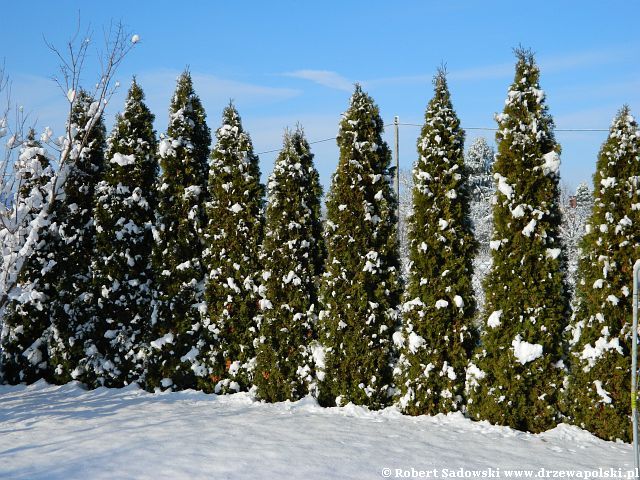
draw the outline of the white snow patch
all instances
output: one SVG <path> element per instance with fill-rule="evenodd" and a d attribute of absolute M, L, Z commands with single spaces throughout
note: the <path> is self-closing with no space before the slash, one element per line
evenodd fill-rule
<path fill-rule="evenodd" d="M 414 332 L 410 332 L 408 339 L 408 347 L 410 352 L 415 354 L 418 350 L 424 346 L 426 342 L 424 338 Z"/>
<path fill-rule="evenodd" d="M 487 322 L 487 326 L 491 328 L 495 328 L 502 324 L 501 323 L 500 319 L 503 312 L 503 310 L 496 310 L 498 311 L 493 311 L 489 316 Z"/>
<path fill-rule="evenodd" d="M 609 397 L 609 392 L 605 390 L 602 386 L 602 381 L 598 380 L 596 380 L 592 382 L 595 385 L 597 394 L 601 397 L 602 400 L 598 401 L 603 403 L 608 404 L 612 403 L 612 400 L 610 396 Z"/>
<path fill-rule="evenodd" d="M 455 305 L 459 308 L 463 308 L 464 306 L 464 302 L 461 296 L 457 295 L 455 295 L 453 299 Z"/>
<path fill-rule="evenodd" d="M 110 161 L 110 163 L 114 163 L 120 165 L 118 166 L 122 166 L 131 165 L 135 163 L 135 155 L 131 154 L 132 155 L 123 155 L 119 153 L 115 153 Z"/>
<path fill-rule="evenodd" d="M 532 219 L 525 227 L 522 231 L 523 235 L 530 237 L 534 230 L 538 222 L 534 219 Z"/>
<path fill-rule="evenodd" d="M 155 340 L 150 342 L 150 344 L 153 348 L 157 349 L 161 349 L 164 345 L 171 344 L 172 344 L 174 340 L 174 335 L 170 332 Z"/>
<path fill-rule="evenodd" d="M 552 259 L 557 259 L 559 256 L 561 252 L 561 249 L 559 248 L 549 248 L 547 249 L 546 250 L 546 257 Z"/>
<path fill-rule="evenodd" d="M 514 355 L 519 362 L 524 365 L 529 362 L 533 361 L 542 356 L 543 352 L 543 346 L 539 344 L 532 344 L 528 342 L 522 340 L 520 335 L 517 335 L 512 342 L 512 346 L 514 351 Z"/>
<path fill-rule="evenodd" d="M 544 164 L 542 168 L 545 175 L 554 174 L 558 174 L 560 166 L 560 158 L 557 152 L 553 151 L 543 155 Z"/>
<path fill-rule="evenodd" d="M 440 309 L 448 307 L 449 303 L 447 300 L 441 299 L 436 301 L 435 306 L 436 309 Z"/>

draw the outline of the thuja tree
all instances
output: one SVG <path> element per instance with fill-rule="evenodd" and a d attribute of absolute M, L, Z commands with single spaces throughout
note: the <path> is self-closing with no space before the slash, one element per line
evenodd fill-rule
<path fill-rule="evenodd" d="M 207 207 L 208 226 L 206 232 L 207 249 L 205 253 L 207 271 L 206 296 L 210 324 L 206 330 L 216 335 L 217 342 L 212 341 L 206 357 L 210 361 L 212 388 L 217 392 L 230 392 L 248 389 L 251 384 L 255 362 L 255 343 L 257 339 L 256 316 L 258 312 L 258 284 L 261 271 L 260 252 L 264 226 L 263 213 L 264 187 L 260 182 L 260 172 L 258 158 L 254 153 L 250 137 L 243 129 L 240 116 L 233 104 L 224 109 L 221 127 L 216 131 L 217 141 L 211 153 L 208 188 L 211 197 Z"/>
<path fill-rule="evenodd" d="M 157 157 L 157 142 L 153 125 L 154 117 L 145 104 L 143 91 L 134 79 L 130 88 L 123 113 L 118 116 L 115 127 L 108 141 L 104 179 L 97 185 L 95 210 L 96 242 L 93 269 L 96 297 L 94 330 L 91 338 L 94 347 L 84 360 L 88 384 L 120 387 L 138 379 L 142 373 L 142 363 L 140 355 L 142 336 L 150 326 L 151 310 L 151 250 L 153 243 L 151 229 L 154 219 L 156 203 L 155 185 L 158 168 Z"/>
<path fill-rule="evenodd" d="M 372 98 L 357 85 L 341 122 L 337 141 L 340 151 L 340 157 L 327 199 L 327 216 L 324 236 L 327 250 L 326 271 L 323 275 L 320 292 L 322 307 L 320 316 L 321 332 L 320 340 L 326 348 L 324 372 L 320 372 L 321 379 L 319 397 L 323 405 L 341 405 L 351 402 L 377 408 L 389 403 L 392 384 L 393 343 L 392 335 L 398 323 L 397 309 L 401 288 L 399 276 L 399 261 L 395 211 L 397 202 L 390 185 L 390 150 L 382 138 L 383 122 Z"/>
<path fill-rule="evenodd" d="M 205 347 L 206 341 L 201 322 L 204 313 L 203 292 L 204 268 L 202 262 L 202 238 L 204 233 L 208 151 L 211 140 L 210 131 L 205 122 L 206 116 L 200 100 L 195 93 L 189 72 L 185 72 L 178 79 L 176 90 L 171 102 L 168 129 L 159 144 L 159 161 L 162 172 L 157 192 L 158 202 L 152 257 L 154 281 L 154 303 L 151 333 L 148 339 L 146 386 L 150 389 L 159 388 L 181 389 L 197 387 L 200 380 L 209 373 L 197 360 L 199 350 Z"/>
<path fill-rule="evenodd" d="M 472 200 L 477 202 L 483 200 L 493 193 L 493 181 L 491 173 L 493 168 L 495 153 L 494 149 L 489 145 L 484 137 L 477 137 L 469 148 L 465 156 L 465 162 L 468 172 L 468 183 Z"/>
<path fill-rule="evenodd" d="M 440 71 L 434 79 L 435 93 L 427 108 L 424 125 L 418 140 L 418 159 L 414 167 L 413 212 L 409 220 L 409 276 L 402 316 L 402 342 L 401 353 L 396 369 L 400 408 L 406 413 L 414 415 L 444 413 L 460 409 L 463 404 L 466 367 L 475 344 L 473 321 L 475 312 L 475 303 L 471 278 L 475 246 L 469 214 L 469 191 L 464 160 L 464 134 L 452 105 L 444 71 Z"/>
<path fill-rule="evenodd" d="M 81 91 L 77 95 L 70 118 L 71 129 L 79 132 L 75 138 L 84 138 L 84 129 L 91 128 L 86 145 L 72 145 L 72 150 L 68 161 L 63 195 L 56 209 L 56 228 L 61 240 L 60 249 L 55 253 L 56 271 L 55 296 L 52 300 L 52 327 L 49 339 L 49 348 L 54 382 L 65 383 L 72 379 L 82 379 L 86 369 L 79 363 L 93 351 L 91 339 L 93 334 L 95 317 L 91 264 L 96 244 L 93 210 L 95 188 L 103 176 L 106 133 L 102 117 L 91 127 L 89 123 L 97 106 L 88 93 Z"/>
<path fill-rule="evenodd" d="M 631 322 L 632 312 L 633 264 L 640 256 L 640 183 L 640 134 L 637 123 L 625 105 L 613 121 L 608 138 L 601 148 L 594 177 L 594 201 L 592 213 L 587 222 L 585 235 L 582 240 L 576 289 L 576 308 L 571 327 L 570 357 L 572 375 L 567 398 L 569 413 L 574 423 L 607 440 L 621 439 L 628 442 L 632 439 L 630 396 L 630 385 L 632 334 Z"/>
<path fill-rule="evenodd" d="M 314 337 L 318 311 L 317 296 L 317 281 L 322 269 L 323 255 L 320 213 L 320 199 L 322 192 L 318 173 L 313 164 L 313 156 L 301 129 L 291 133 L 286 131 L 283 148 L 276 160 L 273 172 L 269 178 L 265 236 L 262 252 L 264 267 L 262 276 L 261 299 L 262 312 L 259 333 L 260 339 L 254 383 L 259 397 L 269 401 L 297 400 L 307 394 L 314 378 L 314 367 L 310 346 Z"/>
<path fill-rule="evenodd" d="M 40 226 L 38 240 L 34 246 L 33 251 L 25 261 L 2 318 L 2 328 L 0 336 L 0 368 L 5 382 L 13 384 L 34 382 L 47 375 L 48 357 L 46 337 L 50 322 L 50 313 L 49 304 L 54 293 L 52 283 L 56 278 L 51 270 L 55 265 L 54 256 L 59 240 L 50 229 L 51 215 L 44 224 Z M 51 185 L 53 173 L 48 155 L 40 143 L 36 140 L 32 129 L 22 147 L 16 165 L 16 176 L 19 180 L 19 187 L 13 200 L 13 204 L 22 236 L 26 233 L 31 224 L 38 221 L 38 214 L 47 200 Z"/>
<path fill-rule="evenodd" d="M 539 88 L 539 70 L 530 52 L 518 50 L 515 79 L 510 88 L 503 113 L 497 116 L 498 130 L 496 137 L 498 149 L 494 170 L 497 189 L 493 211 L 494 229 L 491 244 L 493 265 L 484 283 L 486 299 L 483 334 L 479 351 L 468 371 L 470 394 L 468 409 L 472 417 L 522 430 L 538 432 L 555 426 L 558 420 L 558 398 L 562 383 L 562 334 L 568 315 L 568 295 L 565 281 L 566 259 L 559 235 L 561 217 L 559 207 L 559 147 L 553 135 L 553 122 L 546 105 L 544 92 Z"/>

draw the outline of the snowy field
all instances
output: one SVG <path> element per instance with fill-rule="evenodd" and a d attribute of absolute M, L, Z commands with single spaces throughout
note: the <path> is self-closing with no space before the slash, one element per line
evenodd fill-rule
<path fill-rule="evenodd" d="M 625 473 L 632 468 L 632 450 L 630 445 L 602 441 L 575 427 L 563 425 L 538 436 L 467 420 L 459 414 L 431 417 L 407 417 L 390 408 L 380 412 L 370 412 L 362 407 L 320 408 L 311 397 L 295 403 L 266 404 L 255 402 L 245 394 L 218 396 L 189 391 L 174 393 L 150 394 L 137 388 L 84 390 L 75 384 L 52 386 L 40 382 L 31 386 L 0 386 L 0 478 L 5 479 L 278 479 L 358 479 L 409 478 L 444 477 L 462 473 L 469 477 L 474 471 L 502 478 L 519 475 L 508 470 L 531 470 L 535 479 L 542 469 L 600 476 L 599 468 Z"/>

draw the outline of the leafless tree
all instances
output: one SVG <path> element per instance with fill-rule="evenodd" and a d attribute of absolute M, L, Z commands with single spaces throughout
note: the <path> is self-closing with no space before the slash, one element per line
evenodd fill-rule
<path fill-rule="evenodd" d="M 48 198 L 40 210 L 36 219 L 24 226 L 19 214 L 20 201 L 17 197 L 22 181 L 15 167 L 18 151 L 26 137 L 27 116 L 22 108 L 11 103 L 11 85 L 3 64 L 0 70 L 0 96 L 7 100 L 0 118 L 0 136 L 9 137 L 5 144 L 0 167 L 0 236 L 3 252 L 0 280 L 0 309 L 6 302 L 10 291 L 15 285 L 24 261 L 38 241 L 38 230 L 45 224 L 54 203 L 64 187 L 68 163 L 74 161 L 85 147 L 96 123 L 119 86 L 114 77 L 120 65 L 139 40 L 137 36 L 131 36 L 122 23 L 111 23 L 104 31 L 96 52 L 99 66 L 93 77 L 95 81 L 90 89 L 80 83 L 83 76 L 88 76 L 85 67 L 92 45 L 93 31 L 83 30 L 79 19 L 76 30 L 64 47 L 60 48 L 45 40 L 46 45 L 59 61 L 59 72 L 52 77 L 67 101 L 65 130 L 64 134 L 54 139 L 48 127 L 40 138 L 47 148 L 54 164 L 55 172 L 48 187 Z M 95 100 L 91 108 L 88 123 L 82 128 L 72 125 L 72 113 L 76 104 L 77 92 L 82 88 L 86 89 Z"/>

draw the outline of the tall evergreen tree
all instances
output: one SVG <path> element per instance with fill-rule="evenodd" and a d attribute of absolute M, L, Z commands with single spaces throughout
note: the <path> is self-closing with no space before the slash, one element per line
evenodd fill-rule
<path fill-rule="evenodd" d="M 202 261 L 202 239 L 206 222 L 205 212 L 207 173 L 207 159 L 211 140 L 210 131 L 205 122 L 206 116 L 200 100 L 195 93 L 189 72 L 184 72 L 178 79 L 176 90 L 171 102 L 168 128 L 159 145 L 160 166 L 162 171 L 158 189 L 158 205 L 152 259 L 155 282 L 154 305 L 151 334 L 148 339 L 149 348 L 147 354 L 147 388 L 194 389 L 200 380 L 207 377 L 208 371 L 196 360 L 197 353 L 206 343 L 201 323 L 205 310 L 203 300 L 204 267 Z"/>
<path fill-rule="evenodd" d="M 572 374 L 567 397 L 570 418 L 578 425 L 607 440 L 621 439 L 629 443 L 632 437 L 629 403 L 632 337 L 632 314 L 633 264 L 640 256 L 640 136 L 638 125 L 626 105 L 619 112 L 612 124 L 608 138 L 601 148 L 594 177 L 594 205 L 581 246 L 576 293 L 576 308 L 571 327 L 570 360 Z"/>
<path fill-rule="evenodd" d="M 55 260 L 58 265 L 56 272 L 57 278 L 55 287 L 56 295 L 52 302 L 52 328 L 49 340 L 49 349 L 54 382 L 65 383 L 72 379 L 81 379 L 85 369 L 80 364 L 81 359 L 92 353 L 92 342 L 87 342 L 93 331 L 95 295 L 92 286 L 91 264 L 96 244 L 93 214 L 94 192 L 103 175 L 106 132 L 102 117 L 93 125 L 85 145 L 80 144 L 96 107 L 94 99 L 85 91 L 80 91 L 77 95 L 70 118 L 72 131 L 77 132 L 66 169 L 66 180 L 64 184 L 64 194 L 56 211 L 56 225 L 62 244 L 56 254 Z"/>
<path fill-rule="evenodd" d="M 471 390 L 468 409 L 472 417 L 536 433 L 555 426 L 558 420 L 558 398 L 562 383 L 562 331 L 566 325 L 569 301 L 565 279 L 566 257 L 559 235 L 561 217 L 559 206 L 559 147 L 554 138 L 553 123 L 539 86 L 539 71 L 532 53 L 518 49 L 515 79 L 509 91 L 504 110 L 497 118 L 499 128 L 496 136 L 498 152 L 494 166 L 494 177 L 497 183 L 496 201 L 493 208 L 494 234 L 491 242 L 493 265 L 485 281 L 486 307 L 486 322 L 479 351 L 468 371 L 468 383 Z"/>
<path fill-rule="evenodd" d="M 123 113 L 117 117 L 116 125 L 108 141 L 104 179 L 96 188 L 95 220 L 96 228 L 96 249 L 93 264 L 94 283 L 97 295 L 95 310 L 95 326 L 92 337 L 94 347 L 83 361 L 87 375 L 86 382 L 90 384 L 120 387 L 138 379 L 142 373 L 142 362 L 140 358 L 142 335 L 149 330 L 151 314 L 151 250 L 153 243 L 151 229 L 154 219 L 156 204 L 155 182 L 158 171 L 157 142 L 153 125 L 154 117 L 145 104 L 143 91 L 134 79 L 128 94 Z"/>
<path fill-rule="evenodd" d="M 270 401 L 297 400 L 307 394 L 314 377 L 314 368 L 310 346 L 315 334 L 318 310 L 317 291 L 317 282 L 323 266 L 322 227 L 320 217 L 320 199 L 322 192 L 318 173 L 313 164 L 313 156 L 301 128 L 292 133 L 285 132 L 283 148 L 275 162 L 274 170 L 269 179 L 265 237 L 262 252 L 264 265 L 261 304 L 263 312 L 260 324 L 260 343 L 258 347 L 255 383 L 259 397 Z"/>
<path fill-rule="evenodd" d="M 55 264 L 54 258 L 55 248 L 58 244 L 53 232 L 49 228 L 53 216 L 49 216 L 47 223 L 41 226 L 38 232 L 38 238 L 30 255 L 25 260 L 15 290 L 11 294 L 2 318 L 2 330 L 0 334 L 0 369 L 2 369 L 4 381 L 11 384 L 32 383 L 46 376 L 48 368 L 48 356 L 46 336 L 50 325 L 50 313 L 49 304 L 54 293 L 52 284 L 56 277 L 52 276 L 52 268 Z M 16 166 L 16 174 L 19 184 L 13 204 L 16 216 L 18 245 L 11 245 L 15 250 L 19 244 L 24 246 L 24 238 L 31 224 L 38 221 L 38 215 L 48 198 L 53 176 L 50 160 L 44 148 L 35 138 L 35 134 L 32 129 L 21 149 Z M 9 246 L 3 238 L 4 247 Z"/>
<path fill-rule="evenodd" d="M 258 284 L 261 271 L 260 252 L 264 226 L 263 213 L 264 187 L 260 182 L 260 172 L 258 158 L 254 153 L 250 137 L 243 129 L 240 117 L 235 107 L 231 104 L 224 109 L 222 125 L 216 132 L 217 142 L 211 153 L 208 187 L 211 199 L 207 206 L 208 225 L 207 230 L 207 250 L 205 254 L 207 269 L 206 297 L 210 324 L 207 329 L 216 336 L 210 343 L 211 347 L 206 356 L 210 362 L 212 386 L 215 392 L 230 392 L 248 389 L 251 384 L 255 362 L 255 343 L 257 339 L 256 316 L 258 312 Z"/>
<path fill-rule="evenodd" d="M 400 391 L 399 405 L 404 412 L 412 415 L 445 413 L 462 408 L 465 383 L 465 371 L 475 343 L 473 321 L 475 313 L 475 302 L 471 280 L 473 258 L 476 246 L 469 217 L 469 188 L 464 160 L 464 132 L 453 108 L 444 70 L 440 70 L 434 79 L 435 93 L 427 108 L 424 125 L 418 140 L 418 159 L 414 167 L 413 214 L 409 219 L 410 271 L 403 310 L 402 349 L 396 371 L 397 375 L 396 384 Z"/>
<path fill-rule="evenodd" d="M 391 187 L 390 150 L 382 138 L 383 124 L 378 108 L 370 97 L 357 85 L 341 122 L 337 142 L 340 149 L 340 158 L 327 199 L 327 218 L 324 236 L 327 250 L 326 271 L 323 275 L 320 292 L 322 308 L 320 315 L 321 333 L 320 340 L 326 348 L 325 363 L 319 394 L 321 403 L 325 405 L 341 405 L 351 402 L 377 408 L 389 403 L 392 384 L 393 343 L 392 336 L 398 322 L 397 310 L 401 290 L 396 222 L 396 200 Z"/>

